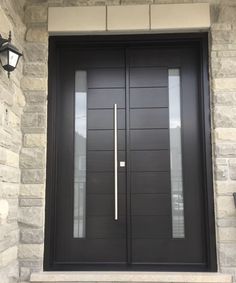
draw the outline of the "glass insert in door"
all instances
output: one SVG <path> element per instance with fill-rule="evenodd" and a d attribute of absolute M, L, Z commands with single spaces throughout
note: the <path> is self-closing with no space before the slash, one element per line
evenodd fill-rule
<path fill-rule="evenodd" d="M 74 225 L 74 229 L 73 234 L 74 238 L 84 238 L 86 235 L 86 160 L 87 120 L 87 75 L 86 71 L 76 71 L 75 76 L 75 108 L 74 141 Z"/>
<path fill-rule="evenodd" d="M 171 189 L 172 211 L 172 238 L 185 238 L 184 219 L 184 209 L 183 186 L 182 159 L 181 131 L 181 107 L 180 84 L 180 69 L 169 69 L 168 72 L 169 98 L 169 126 L 170 148 L 170 163 Z"/>

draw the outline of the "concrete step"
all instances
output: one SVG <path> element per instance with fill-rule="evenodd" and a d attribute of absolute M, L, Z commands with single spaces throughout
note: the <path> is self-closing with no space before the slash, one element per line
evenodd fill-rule
<path fill-rule="evenodd" d="M 58 282 L 63 283 L 84 283 L 88 282 L 90 283 L 94 282 L 99 283 L 112 283 L 116 282 L 123 283 L 134 283 L 138 282 L 161 283 L 229 283 L 233 282 L 232 276 L 228 274 L 216 273 L 182 272 L 133 272 L 135 271 L 127 272 L 102 272 L 93 271 L 89 272 L 47 272 L 33 273 L 31 276 L 31 282 L 38 283 L 54 283 Z"/>

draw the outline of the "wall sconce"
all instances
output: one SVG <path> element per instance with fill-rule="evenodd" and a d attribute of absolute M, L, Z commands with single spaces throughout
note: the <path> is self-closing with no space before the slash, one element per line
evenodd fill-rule
<path fill-rule="evenodd" d="M 16 67 L 18 63 L 19 59 L 22 55 L 19 51 L 15 46 L 11 44 L 11 32 L 9 32 L 9 38 L 7 39 L 2 38 L 1 34 L 0 37 L 0 59 L 2 66 L 8 73 L 8 77 L 10 77 L 10 72 L 12 72 Z"/>

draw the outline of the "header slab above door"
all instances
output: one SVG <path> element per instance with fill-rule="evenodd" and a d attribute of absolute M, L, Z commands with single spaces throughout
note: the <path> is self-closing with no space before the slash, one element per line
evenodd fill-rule
<path fill-rule="evenodd" d="M 158 33 L 181 32 L 194 32 L 205 31 L 210 28 L 210 12 L 209 3 L 194 3 L 190 4 L 170 4 L 138 5 L 104 6 L 68 7 L 49 7 L 48 14 L 48 30 L 51 35 L 65 35 L 99 33 L 105 34 L 108 33 L 136 33 L 140 32 L 144 33 L 153 32 Z"/>

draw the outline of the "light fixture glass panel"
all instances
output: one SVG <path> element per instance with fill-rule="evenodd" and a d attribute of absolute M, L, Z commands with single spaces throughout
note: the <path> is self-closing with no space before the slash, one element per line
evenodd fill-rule
<path fill-rule="evenodd" d="M 87 75 L 86 71 L 76 71 L 75 76 L 75 120 L 74 153 L 74 230 L 73 232 L 74 238 L 84 238 L 86 235 L 85 227 L 86 229 L 86 150 L 87 128 Z"/>
<path fill-rule="evenodd" d="M 8 63 L 8 55 L 7 57 L 8 53 L 7 55 L 7 50 L 0 53 L 0 58 L 2 66 L 6 66 Z"/>
<path fill-rule="evenodd" d="M 168 72 L 169 94 L 169 126 L 170 148 L 170 163 L 171 169 L 170 173 L 171 177 L 171 189 L 172 211 L 172 238 L 185 238 L 184 219 L 184 209 L 183 186 L 182 157 L 181 134 L 181 107 L 180 84 L 180 69 L 169 69 Z"/>
<path fill-rule="evenodd" d="M 15 68 L 16 67 L 19 56 L 19 55 L 11 51 L 9 51 L 9 65 L 10 65 Z"/>

